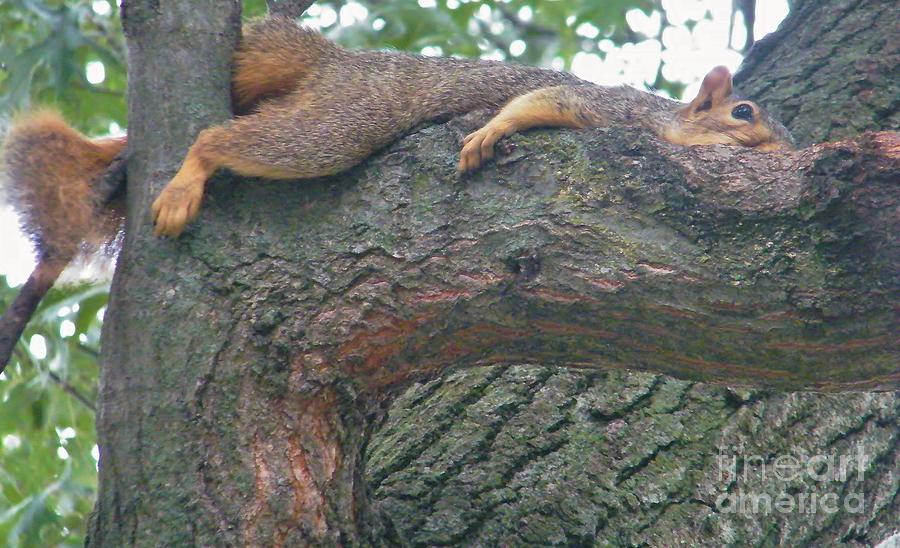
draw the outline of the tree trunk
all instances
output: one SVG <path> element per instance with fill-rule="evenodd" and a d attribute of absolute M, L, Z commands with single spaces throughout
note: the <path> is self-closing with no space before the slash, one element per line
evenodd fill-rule
<path fill-rule="evenodd" d="M 768 106 L 773 115 L 789 128 L 797 141 L 802 145 L 857 136 L 864 131 L 897 129 L 900 125 L 900 42 L 900 23 L 896 0 L 794 0 L 791 13 L 776 32 L 756 43 L 735 78 L 735 85 L 748 96 Z"/>
<path fill-rule="evenodd" d="M 129 2 L 125 22 L 130 47 L 131 107 L 128 231 L 105 325 L 100 418 L 100 492 L 88 544 L 96 546 L 507 543 L 675 542 L 874 540 L 889 533 L 898 509 L 898 405 L 894 393 L 822 396 L 730 388 L 617 369 L 643 368 L 696 380 L 787 388 L 898 387 L 896 330 L 898 142 L 890 133 L 778 156 L 720 147 L 681 149 L 637 130 L 537 131 L 510 139 L 512 152 L 472 177 L 459 179 L 454 170 L 461 137 L 485 118 L 478 114 L 420 130 L 342 176 L 300 184 L 214 179 L 199 220 L 177 241 L 152 239 L 146 211 L 198 129 L 227 115 L 227 57 L 236 26 L 235 2 Z M 777 494 L 787 485 L 762 466 L 777 455 L 847 456 L 852 478 L 820 482 L 821 463 L 789 484 L 789 493 L 842 494 L 840 512 L 764 516 L 726 511 L 734 493 Z M 861 492 L 865 511 L 844 508 L 846 497 Z M 412 385 L 386 413 L 392 397 Z"/>
<path fill-rule="evenodd" d="M 193 356 L 214 341 L 203 341 L 204 333 L 222 326 L 228 311 L 216 309 L 219 303 L 179 299 L 172 282 L 184 276 L 197 281 L 185 256 L 176 254 L 177 245 L 153 238 L 148 212 L 154 197 L 178 168 L 185 151 L 201 129 L 230 117 L 230 56 L 239 36 L 240 2 L 236 0 L 154 1 L 128 0 L 122 3 L 122 20 L 128 43 L 129 89 L 129 147 L 126 239 L 118 259 L 103 331 L 103 346 L 97 426 L 100 449 L 98 500 L 88 530 L 87 546 L 182 546 L 201 543 L 211 544 L 221 523 L 202 497 L 203 460 L 201 426 L 191 411 L 197 373 Z M 203 323 L 191 323 L 187 317 L 196 314 L 205 317 Z M 174 320 L 183 328 L 172 330 Z"/>

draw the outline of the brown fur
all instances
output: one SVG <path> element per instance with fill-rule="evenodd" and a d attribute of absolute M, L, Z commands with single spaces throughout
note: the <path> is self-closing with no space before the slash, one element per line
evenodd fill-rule
<path fill-rule="evenodd" d="M 114 235 L 118 225 L 116 211 L 108 211 L 103 215 L 98 215 L 99 208 L 91 186 L 92 181 L 103 174 L 116 155 L 126 146 L 125 137 L 89 140 L 66 124 L 59 114 L 46 110 L 32 113 L 15 121 L 6 141 L 3 156 L 10 200 L 19 213 L 23 227 L 35 244 L 41 258 L 69 260 L 86 244 L 102 244 Z"/>
<path fill-rule="evenodd" d="M 337 49 L 335 45 L 316 32 L 299 28 L 287 19 L 273 18 L 278 24 L 261 23 L 248 25 L 244 29 L 240 47 L 235 52 L 233 61 L 234 69 L 232 84 L 232 95 L 235 114 L 241 115 L 250 113 L 265 99 L 282 96 L 295 89 L 301 80 L 315 70 L 316 63 Z"/>
<path fill-rule="evenodd" d="M 462 170 L 474 169 L 493 154 L 493 143 L 503 136 L 536 125 L 582 127 L 610 125 L 647 127 L 671 142 L 685 145 L 719 143 L 770 149 L 789 145 L 789 135 L 754 104 L 754 123 L 732 119 L 730 110 L 739 101 L 731 96 L 731 75 L 722 67 L 712 70 L 696 99 L 689 106 L 627 87 L 610 88 L 592 85 L 566 73 L 492 61 L 424 57 L 394 52 L 344 50 L 312 30 L 300 28 L 286 18 L 270 17 L 248 27 L 236 55 L 233 88 L 236 119 L 202 132 L 188 153 L 182 167 L 152 206 L 157 234 L 177 236 L 198 213 L 207 179 L 221 166 L 243 175 L 282 179 L 299 179 L 331 175 L 348 169 L 422 122 L 442 119 L 481 108 L 502 109 L 487 126 L 467 137 L 459 165 Z M 27 225 L 45 249 L 71 249 L 89 225 L 93 208 L 87 186 L 125 141 L 105 145 L 85 140 L 58 119 L 40 115 L 14 128 L 7 147 L 15 187 L 21 187 L 19 205 L 26 213 Z"/>
<path fill-rule="evenodd" d="M 689 106 L 626 87 L 607 88 L 591 85 L 565 73 L 497 62 L 423 57 L 399 53 L 345 50 L 283 18 L 267 18 L 248 30 L 248 40 L 237 54 L 236 93 L 241 113 L 254 105 L 247 115 L 204 132 L 189 152 L 183 167 L 152 205 L 158 235 L 177 236 L 198 213 L 206 180 L 218 167 L 226 167 L 240 174 L 285 179 L 320 177 L 346 170 L 418 124 L 481 108 L 498 108 L 510 102 L 487 126 L 467 137 L 460 159 L 460 170 L 474 169 L 493 155 L 493 144 L 502 136 L 536 125 L 587 127 L 603 125 L 647 126 L 661 137 L 679 144 L 732 144 L 770 149 L 788 145 L 788 134 L 753 104 L 757 116 L 752 123 L 732 118 L 731 75 L 721 66 L 709 74 L 697 99 Z"/>

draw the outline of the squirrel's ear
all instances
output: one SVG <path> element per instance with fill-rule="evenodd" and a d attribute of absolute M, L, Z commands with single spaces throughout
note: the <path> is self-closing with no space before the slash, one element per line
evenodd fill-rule
<path fill-rule="evenodd" d="M 731 95 L 733 87 L 732 82 L 732 76 L 729 70 L 723 66 L 716 66 L 705 76 L 697 96 L 691 102 L 686 110 L 691 113 L 693 113 L 709 110 L 725 101 Z"/>

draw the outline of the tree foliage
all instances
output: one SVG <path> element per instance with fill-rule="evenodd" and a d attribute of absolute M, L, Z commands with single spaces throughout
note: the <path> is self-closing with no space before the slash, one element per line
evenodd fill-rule
<path fill-rule="evenodd" d="M 83 284 L 50 291 L 23 335 L 12 364 L 0 377 L 0 491 L 0 536 L 7 546 L 33 546 L 80 545 L 87 517 L 92 508 L 96 485 L 96 447 L 94 402 L 96 397 L 97 360 L 102 312 L 107 302 L 107 289 L 105 285 Z M 17 292 L 0 277 L 0 302 L 9 303 Z"/>
<path fill-rule="evenodd" d="M 0 112 L 28 109 L 32 104 L 50 104 L 61 110 L 64 115 L 85 130 L 94 133 L 106 133 L 112 120 L 123 125 L 126 116 L 124 94 L 126 80 L 124 62 L 124 39 L 113 6 L 106 4 L 108 10 L 104 16 L 93 7 L 97 3 L 87 0 L 69 1 L 11 0 L 0 4 L 0 55 L 3 69 L 0 73 Z M 91 83 L 85 69 L 92 63 L 102 68 L 105 77 L 101 83 Z"/>

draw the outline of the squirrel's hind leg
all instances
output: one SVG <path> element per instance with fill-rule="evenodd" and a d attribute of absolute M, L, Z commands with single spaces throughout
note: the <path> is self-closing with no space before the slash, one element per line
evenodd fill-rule
<path fill-rule="evenodd" d="M 175 176 L 163 190 L 152 205 L 152 211 L 156 235 L 177 237 L 183 230 L 186 224 L 197 216 L 202 200 L 206 182 L 218 168 L 225 167 L 243 176 L 279 179 L 293 179 L 301 176 L 298 172 L 282 167 L 272 165 L 259 158 L 249 156 L 231 155 L 225 145 L 228 141 L 241 138 L 234 128 L 227 125 L 214 127 L 203 131 L 189 150 L 181 167 Z"/>
<path fill-rule="evenodd" d="M 202 200 L 205 184 L 208 179 L 217 168 L 203 152 L 204 135 L 211 130 L 203 131 L 189 151 L 181 167 L 174 178 L 168 183 L 154 202 L 151 207 L 156 236 L 178 236 L 183 230 L 185 225 L 197 215 Z"/>
<path fill-rule="evenodd" d="M 285 96 L 302 86 L 305 77 L 318 71 L 317 65 L 340 62 L 334 58 L 339 55 L 337 47 L 317 32 L 298 26 L 292 19 L 285 17 L 268 17 L 244 27 L 242 42 L 234 54 L 233 63 L 232 94 L 235 114 L 244 115 L 254 113 L 263 101 Z"/>
<path fill-rule="evenodd" d="M 202 131 L 191 147 L 180 170 L 155 201 L 152 206 L 156 235 L 177 237 L 198 214 L 206 182 L 218 168 L 226 168 L 240 175 L 273 179 L 295 179 L 312 178 L 339 173 L 357 164 L 405 129 L 392 124 L 388 118 L 364 109 L 329 110 L 304 101 L 303 97 L 286 97 L 282 103 L 269 103 L 254 114 L 237 118 L 226 124 Z"/>

